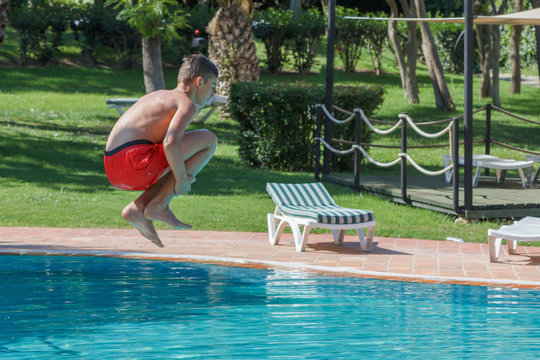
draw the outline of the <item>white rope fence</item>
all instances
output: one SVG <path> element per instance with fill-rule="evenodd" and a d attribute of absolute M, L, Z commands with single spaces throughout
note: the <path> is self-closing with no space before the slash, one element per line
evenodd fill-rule
<path fill-rule="evenodd" d="M 380 135 L 386 135 L 392 133 L 402 125 L 404 120 L 419 134 L 425 137 L 430 138 L 435 138 L 439 137 L 448 132 L 452 125 L 451 123 L 447 127 L 436 133 L 428 133 L 420 129 L 408 115 L 404 113 L 399 114 L 400 121 L 399 119 L 391 128 L 384 130 L 375 127 L 369 119 L 365 114 L 361 108 L 355 108 L 352 113 L 336 107 L 338 109 L 342 112 L 350 115 L 347 119 L 339 120 L 332 116 L 324 104 L 316 104 L 316 107 L 320 107 L 328 118 L 333 122 L 337 124 L 345 124 L 349 122 L 355 118 L 355 113 L 359 113 L 362 119 L 371 130 Z M 444 121 L 450 121 L 449 119 Z"/>
<path fill-rule="evenodd" d="M 401 113 L 403 114 L 399 114 L 400 119 L 405 119 L 414 130 L 419 134 L 425 137 L 430 138 L 436 138 L 441 136 L 444 134 L 449 131 L 453 124 L 449 124 L 446 128 L 437 133 L 428 133 L 421 130 L 407 114 Z"/>
<path fill-rule="evenodd" d="M 401 119 L 390 128 L 386 130 L 382 130 L 377 128 L 373 126 L 369 119 L 367 118 L 362 109 L 356 108 L 355 107 L 354 112 L 358 112 L 363 120 L 370 129 L 376 133 L 382 135 L 386 135 L 391 133 L 401 126 L 403 121 Z"/>
<path fill-rule="evenodd" d="M 353 112 L 347 119 L 343 120 L 339 120 L 333 117 L 328 111 L 325 105 L 323 104 L 316 104 L 316 107 L 320 107 L 328 118 L 329 119 L 335 123 L 338 124 L 345 124 L 349 122 L 353 119 L 355 118 L 355 114 Z"/>
<path fill-rule="evenodd" d="M 375 165 L 381 167 L 390 167 L 395 165 L 399 163 L 404 156 L 417 170 L 426 175 L 431 176 L 435 176 L 442 175 L 455 167 L 451 164 L 444 168 L 440 170 L 436 171 L 431 171 L 424 168 L 417 164 L 411 156 L 405 153 L 399 153 L 397 158 L 395 160 L 386 163 L 377 161 L 372 158 L 369 155 L 361 145 L 352 145 L 351 149 L 343 150 L 338 150 L 334 148 L 323 139 L 319 137 L 315 137 L 314 140 L 319 141 L 328 149 L 332 152 L 340 155 L 344 155 L 349 154 L 355 151 L 355 149 L 358 149 L 366 159 Z"/>

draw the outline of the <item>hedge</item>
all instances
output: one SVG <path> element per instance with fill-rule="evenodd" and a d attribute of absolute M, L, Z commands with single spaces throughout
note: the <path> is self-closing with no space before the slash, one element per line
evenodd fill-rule
<path fill-rule="evenodd" d="M 309 171 L 313 169 L 315 149 L 313 139 L 316 126 L 316 111 L 315 104 L 323 102 L 325 91 L 323 85 L 299 84 L 232 83 L 229 98 L 231 117 L 240 124 L 239 145 L 239 155 L 249 166 L 290 171 Z M 349 111 L 359 106 L 369 117 L 383 102 L 384 90 L 377 86 L 355 86 L 335 85 L 334 90 L 334 104 Z M 334 126 L 334 137 L 354 140 L 354 121 L 348 126 Z M 339 159 L 334 164 L 334 169 L 345 170 L 352 168 L 352 161 Z M 362 123 L 362 141 L 369 142 L 370 134 L 366 126 Z"/>

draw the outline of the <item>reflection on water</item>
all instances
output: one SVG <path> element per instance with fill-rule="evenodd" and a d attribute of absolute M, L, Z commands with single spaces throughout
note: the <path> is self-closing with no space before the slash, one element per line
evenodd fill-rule
<path fill-rule="evenodd" d="M 250 269 L 198 264 L 101 258 L 68 257 L 0 256 L 0 294 L 0 359 L 49 358 L 59 355 L 69 358 L 92 357 L 105 359 L 132 358 L 168 358 L 175 357 L 225 359 L 283 358 L 338 359 L 439 358 L 462 359 L 513 358 L 517 350 L 521 359 L 540 359 L 540 291 L 417 283 L 323 276 L 299 272 Z"/>

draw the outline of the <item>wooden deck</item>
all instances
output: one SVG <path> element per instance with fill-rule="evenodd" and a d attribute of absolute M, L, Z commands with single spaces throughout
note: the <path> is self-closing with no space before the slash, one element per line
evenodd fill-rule
<path fill-rule="evenodd" d="M 473 189 L 473 209 L 464 213 L 464 217 L 468 219 L 491 218 L 520 218 L 526 216 L 540 216 L 540 183 L 533 183 L 530 188 L 523 188 L 517 178 L 507 178 L 503 184 L 497 184 L 494 177 L 481 177 L 478 187 Z M 454 211 L 453 200 L 453 189 L 451 183 L 446 183 L 443 176 L 408 176 L 407 181 L 407 194 L 410 200 L 406 203 L 402 198 L 400 182 L 400 176 L 386 175 L 366 175 L 360 177 L 361 190 L 402 204 L 407 203 L 413 206 L 427 208 L 453 215 L 459 215 Z M 324 176 L 323 180 L 347 186 L 353 187 L 353 175 L 343 175 L 333 174 Z M 459 197 L 459 205 L 463 206 L 464 191 L 461 182 Z"/>

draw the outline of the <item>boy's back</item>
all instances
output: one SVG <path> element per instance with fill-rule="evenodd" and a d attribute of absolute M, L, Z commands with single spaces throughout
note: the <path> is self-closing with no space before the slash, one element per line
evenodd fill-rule
<path fill-rule="evenodd" d="M 178 110 L 183 108 L 193 116 L 196 114 L 196 109 L 192 102 L 184 93 L 175 89 L 173 90 L 162 90 L 150 93 L 144 96 L 124 113 L 113 128 L 109 137 L 106 147 L 108 151 L 131 141 L 138 140 L 147 140 L 154 143 L 161 143 L 165 137 L 172 118 Z"/>

